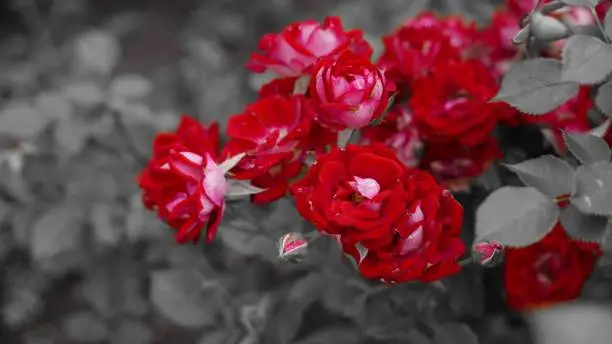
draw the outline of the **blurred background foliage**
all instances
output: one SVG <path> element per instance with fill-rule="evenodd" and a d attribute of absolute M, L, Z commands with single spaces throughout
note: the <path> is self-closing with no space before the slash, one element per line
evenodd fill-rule
<path fill-rule="evenodd" d="M 346 26 L 362 28 L 375 48 L 380 49 L 379 37 L 420 11 L 432 8 L 485 22 L 497 2 L 482 0 L 252 0 L 13 0 L 0 3 L 0 251 L 1 343 L 234 344 L 345 344 L 408 343 L 425 344 L 526 343 L 529 339 L 524 321 L 504 306 L 499 268 L 485 272 L 469 266 L 463 274 L 433 285 L 408 284 L 389 288 L 367 284 L 349 269 L 331 241 L 318 240 L 304 265 L 284 265 L 276 259 L 275 241 L 283 233 L 309 231 L 287 199 L 261 208 L 242 202 L 231 204 L 217 241 L 210 245 L 178 246 L 165 226 L 142 207 L 134 179 L 149 151 L 154 133 L 174 128 L 180 115 L 186 112 L 206 122 L 216 120 L 223 126 L 227 117 L 255 98 L 257 88 L 271 76 L 252 74 L 242 67 L 263 33 L 276 31 L 293 21 L 339 14 Z M 458 196 L 466 209 L 466 242 L 471 242 L 474 207 L 485 197 L 487 188 L 478 186 L 471 193 Z M 595 278 L 588 290 L 589 296 L 608 301 L 611 287 Z"/>

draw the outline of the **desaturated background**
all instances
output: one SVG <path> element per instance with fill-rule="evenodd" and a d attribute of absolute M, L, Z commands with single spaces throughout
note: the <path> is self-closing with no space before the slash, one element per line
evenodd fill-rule
<path fill-rule="evenodd" d="M 217 120 L 223 125 L 229 115 L 239 112 L 269 75 L 253 75 L 242 67 L 263 33 L 278 31 L 293 21 L 339 14 L 347 28 L 360 27 L 376 49 L 381 49 L 377 38 L 425 8 L 457 13 L 485 22 L 496 2 L 483 0 L 5 0 L 0 5 L 0 344 L 112 343 L 117 344 L 359 344 L 469 344 L 482 343 L 603 344 L 612 342 L 612 318 L 606 305 L 612 296 L 612 286 L 596 280 L 590 282 L 587 295 L 598 304 L 583 303 L 521 317 L 504 308 L 499 270 L 483 274 L 480 269 L 470 269 L 444 286 L 399 287 L 368 292 L 360 279 L 343 271 L 338 254 L 324 242 L 313 248 L 312 258 L 302 266 L 282 266 L 275 258 L 274 241 L 285 232 L 307 230 L 287 201 L 257 209 L 244 203 L 232 204 L 216 243 L 206 246 L 177 246 L 169 230 L 141 207 L 134 178 L 156 132 L 173 129 L 181 113 L 188 113 L 204 121 Z M 469 213 L 483 196 L 462 199 Z"/>

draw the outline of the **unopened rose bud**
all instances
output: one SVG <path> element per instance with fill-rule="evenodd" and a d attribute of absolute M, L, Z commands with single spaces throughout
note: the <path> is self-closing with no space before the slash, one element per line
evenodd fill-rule
<path fill-rule="evenodd" d="M 288 233 L 281 237 L 278 242 L 278 257 L 283 261 L 294 263 L 298 263 L 302 261 L 306 256 L 308 252 L 308 242 L 301 234 L 297 233 Z"/>
<path fill-rule="evenodd" d="M 499 242 L 495 241 L 489 242 L 483 242 L 477 243 L 473 246 L 472 253 L 473 258 L 475 262 L 483 266 L 488 267 L 494 267 L 498 265 L 502 262 L 503 258 L 504 248 Z"/>
<path fill-rule="evenodd" d="M 570 29 L 566 25 L 562 23 L 558 20 L 550 16 L 546 16 L 540 13 L 536 12 L 531 15 L 531 33 L 538 39 L 545 42 L 550 42 L 566 38 L 571 34 Z"/>

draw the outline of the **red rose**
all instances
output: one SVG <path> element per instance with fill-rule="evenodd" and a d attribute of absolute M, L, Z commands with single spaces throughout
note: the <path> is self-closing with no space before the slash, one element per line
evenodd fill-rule
<path fill-rule="evenodd" d="M 612 148 L 612 124 L 608 123 L 608 125 L 602 137 L 607 144 Z"/>
<path fill-rule="evenodd" d="M 410 109 L 404 105 L 400 105 L 392 108 L 379 125 L 365 127 L 361 129 L 362 144 L 368 144 L 372 142 L 382 142 L 395 151 L 399 160 L 407 167 L 414 167 L 418 166 L 421 158 L 424 145 L 417 127 L 413 123 L 412 115 Z"/>
<path fill-rule="evenodd" d="M 222 217 L 224 206 L 224 199 L 227 189 L 224 173 L 217 164 L 218 160 L 219 140 L 218 126 L 215 122 L 207 129 L 192 118 L 183 116 L 176 132 L 158 134 L 153 143 L 153 156 L 139 176 L 139 186 L 143 191 L 143 200 L 146 207 L 157 211 L 159 217 L 176 231 L 176 240 L 180 243 L 191 241 L 195 243 L 199 240 L 202 227 L 206 224 L 207 230 L 206 239 L 209 243 L 214 237 Z"/>
<path fill-rule="evenodd" d="M 273 95 L 259 100 L 247 106 L 242 114 L 234 115 L 228 119 L 227 134 L 229 138 L 222 155 L 228 157 L 243 153 L 247 154 L 231 171 L 236 179 L 251 179 L 253 185 L 268 190 L 252 195 L 253 202 L 260 203 L 270 202 L 284 196 L 287 190 L 289 178 L 296 177 L 302 169 L 302 159 L 300 147 L 301 141 L 308 136 L 314 115 L 313 109 L 307 99 L 303 96 L 284 97 L 279 95 Z"/>
<path fill-rule="evenodd" d="M 574 241 L 566 234 L 561 224 L 557 224 L 553 230 L 539 242 L 524 248 L 507 248 L 505 259 L 505 280 L 506 298 L 509 306 L 517 310 L 527 310 L 565 301 L 570 301 L 578 297 L 585 282 L 589 277 L 598 258 L 602 253 L 598 244 Z"/>
<path fill-rule="evenodd" d="M 378 62 L 379 66 L 384 69 L 392 80 L 399 85 L 405 86 L 404 83 L 423 75 L 438 61 L 460 58 L 471 45 L 476 33 L 474 24 L 467 25 L 460 17 L 452 17 L 440 18 L 429 12 L 425 12 L 407 22 L 390 35 L 383 37 L 384 50 Z"/>
<path fill-rule="evenodd" d="M 327 154 L 319 156 L 304 178 L 292 184 L 291 189 L 298 210 L 302 216 L 311 222 L 322 232 L 339 238 L 344 252 L 354 257 L 362 274 L 368 278 L 400 283 L 413 280 L 431 281 L 456 273 L 460 268 L 456 260 L 464 254 L 465 247 L 459 237 L 462 225 L 463 209 L 450 193 L 439 186 L 429 174 L 415 169 L 406 168 L 396 157 L 394 152 L 380 143 L 365 146 L 348 144 L 345 150 L 337 148 Z"/>
<path fill-rule="evenodd" d="M 259 94 L 259 98 L 263 98 L 274 95 L 290 96 L 294 94 L 295 84 L 298 79 L 297 77 L 287 77 L 285 78 L 280 78 L 274 79 L 267 83 L 263 85 L 260 89 Z"/>
<path fill-rule="evenodd" d="M 591 86 L 582 86 L 578 94 L 574 97 L 550 112 L 541 116 L 522 115 L 524 122 L 542 125 L 544 128 L 544 135 L 553 145 L 559 153 L 563 153 L 566 149 L 562 134 L 563 132 L 574 133 L 586 133 L 590 131 L 591 127 L 589 121 L 588 114 L 594 103 L 590 96 L 591 90 Z"/>
<path fill-rule="evenodd" d="M 482 44 L 483 55 L 481 59 L 494 75 L 499 79 L 508 72 L 515 60 L 520 57 L 520 48 L 512 42 L 513 39 L 520 30 L 518 23 L 519 19 L 515 14 L 505 10 L 493 12 L 491 24 L 481 30 L 479 35 L 480 39 L 480 44 Z"/>
<path fill-rule="evenodd" d="M 366 58 L 370 58 L 373 50 L 363 38 L 362 30 L 354 30 L 344 31 L 341 21 L 338 17 L 326 17 L 322 25 L 313 20 L 308 20 L 291 24 L 284 29 L 281 33 L 264 35 L 260 40 L 259 47 L 264 53 L 254 53 L 247 65 L 250 70 L 257 73 L 262 73 L 269 68 L 278 74 L 284 76 L 297 76 L 303 73 L 308 73 L 308 69 L 314 65 L 319 58 L 330 57 L 336 57 L 345 51 L 350 50 Z"/>
<path fill-rule="evenodd" d="M 367 59 L 348 51 L 334 59 L 325 59 L 320 61 L 311 80 L 309 96 L 318 104 L 317 122 L 326 127 L 338 130 L 342 130 L 347 128 L 356 129 L 366 126 L 383 114 L 387 107 L 391 94 L 394 90 L 394 85 L 388 81 L 380 70 Z"/>
<path fill-rule="evenodd" d="M 446 144 L 451 142 L 455 142 L 465 146 L 474 146 L 487 139 L 498 122 L 497 110 L 508 105 L 488 102 L 495 95 L 498 89 L 497 83 L 481 62 L 474 60 L 469 61 L 448 61 L 440 63 L 433 67 L 430 74 L 413 82 L 410 102 L 415 122 L 428 143 Z"/>
<path fill-rule="evenodd" d="M 491 135 L 482 142 L 477 145 L 469 147 L 456 143 L 454 144 L 428 144 L 424 150 L 420 166 L 423 169 L 431 173 L 442 186 L 454 192 L 467 190 L 472 180 L 480 175 L 497 159 L 502 158 L 502 153 L 499 148 L 496 140 Z"/>

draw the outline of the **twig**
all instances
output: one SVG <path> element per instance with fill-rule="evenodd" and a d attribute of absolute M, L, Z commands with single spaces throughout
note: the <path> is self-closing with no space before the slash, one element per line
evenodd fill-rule
<path fill-rule="evenodd" d="M 121 117 L 121 115 L 118 111 L 112 110 L 112 114 L 114 118 L 115 126 L 120 135 L 124 138 L 127 144 L 127 148 L 130 152 L 130 153 L 139 164 L 145 167 L 148 161 L 146 156 L 138 149 L 136 144 L 126 127 Z"/>
<path fill-rule="evenodd" d="M 610 38 L 607 34 L 605 29 L 597 13 L 596 12 L 595 6 L 591 5 L 590 8 L 591 15 L 592 15 L 598 27 L 601 32 L 606 43 L 611 44 L 612 42 Z"/>

